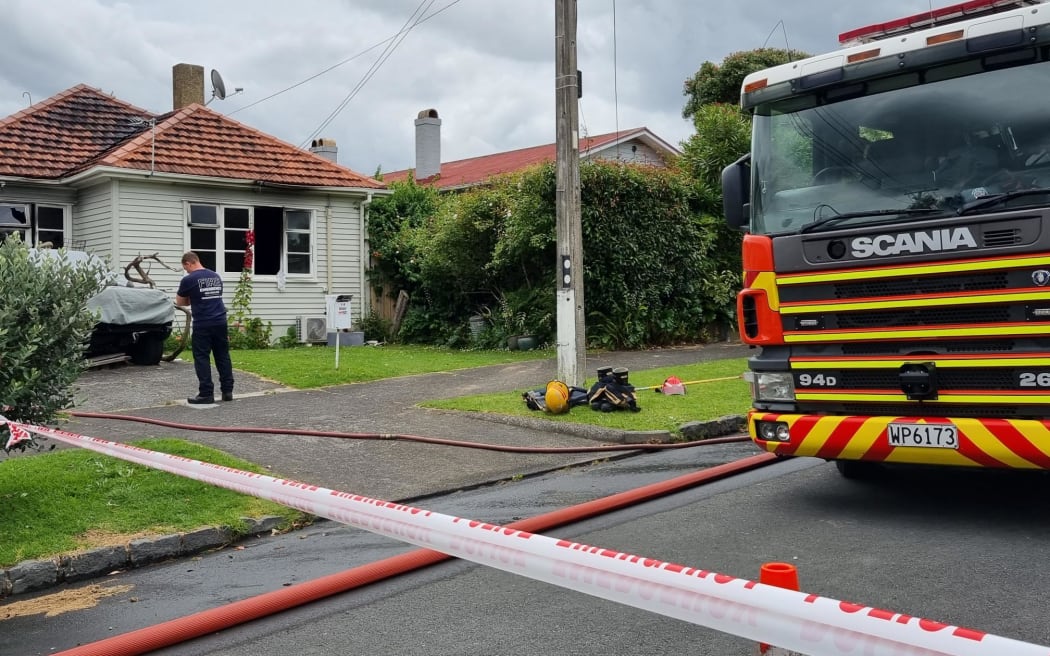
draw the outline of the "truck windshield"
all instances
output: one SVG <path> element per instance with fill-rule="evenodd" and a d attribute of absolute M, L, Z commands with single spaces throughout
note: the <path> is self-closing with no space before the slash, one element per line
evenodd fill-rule
<path fill-rule="evenodd" d="M 1042 62 L 988 71 L 979 59 L 920 72 L 910 72 L 778 101 L 755 108 L 752 143 L 752 233 L 759 234 L 793 233 L 816 221 L 825 221 L 829 215 L 849 215 L 849 220 L 834 222 L 835 227 L 888 219 L 899 208 L 899 221 L 921 220 L 943 212 L 947 215 L 980 198 L 1022 189 L 1050 188 L 1050 89 L 1050 63 Z M 1019 194 L 1028 203 L 1046 203 L 1047 194 Z"/>

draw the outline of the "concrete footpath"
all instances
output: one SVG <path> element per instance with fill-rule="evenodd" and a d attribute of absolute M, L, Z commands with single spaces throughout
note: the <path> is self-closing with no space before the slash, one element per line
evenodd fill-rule
<path fill-rule="evenodd" d="M 140 417 L 177 423 L 187 428 L 170 428 L 123 420 L 76 417 L 60 427 L 71 432 L 125 443 L 152 437 L 177 437 L 205 444 L 269 468 L 274 475 L 376 498 L 408 502 L 437 494 L 551 470 L 593 460 L 594 454 L 536 454 L 510 453 L 388 440 L 370 440 L 208 431 L 206 427 L 266 427 L 354 433 L 399 434 L 513 446 L 566 447 L 630 441 L 629 436 L 585 426 L 527 418 L 505 418 L 475 413 L 447 412 L 416 407 L 421 401 L 500 391 L 512 392 L 540 386 L 556 376 L 557 361 L 548 359 L 301 391 L 293 390 L 243 371 L 236 371 L 235 401 L 208 406 L 189 406 L 184 399 L 195 392 L 196 381 L 191 364 L 179 361 L 152 367 L 123 367 L 87 371 L 78 383 L 78 401 L 73 411 Z M 222 528 L 209 528 L 193 533 L 144 539 L 47 561 L 31 561 L 0 571 L 0 597 L 27 592 L 228 544 L 232 537 Z M 587 376 L 601 366 L 624 367 L 635 371 L 750 355 L 748 347 L 738 343 L 721 343 L 703 346 L 611 353 L 587 357 Z M 258 521 L 252 533 L 270 532 L 272 520 Z M 712 430 L 723 434 L 735 427 L 733 421 Z M 343 357 L 353 357 L 353 349 L 346 349 Z"/>

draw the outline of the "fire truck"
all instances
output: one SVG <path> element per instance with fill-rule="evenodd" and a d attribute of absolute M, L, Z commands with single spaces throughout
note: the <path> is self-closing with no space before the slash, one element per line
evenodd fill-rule
<path fill-rule="evenodd" d="M 757 349 L 747 366 L 754 406 L 747 419 L 751 437 L 761 448 L 783 456 L 813 456 L 836 462 L 844 477 L 867 477 L 886 463 L 1016 469 L 1050 469 L 1050 5 L 1034 0 L 975 0 L 845 32 L 839 50 L 749 74 L 743 81 L 741 106 L 753 115 L 752 151 L 723 171 L 724 210 L 728 224 L 743 230 L 744 286 L 737 300 L 740 338 Z"/>

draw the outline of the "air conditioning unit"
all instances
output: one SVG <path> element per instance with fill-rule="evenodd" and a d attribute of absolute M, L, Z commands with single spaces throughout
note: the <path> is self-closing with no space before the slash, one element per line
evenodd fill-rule
<path fill-rule="evenodd" d="M 297 317 L 296 328 L 297 338 L 300 343 L 327 343 L 327 320 L 325 315 L 318 315 L 316 316 L 301 316 Z"/>

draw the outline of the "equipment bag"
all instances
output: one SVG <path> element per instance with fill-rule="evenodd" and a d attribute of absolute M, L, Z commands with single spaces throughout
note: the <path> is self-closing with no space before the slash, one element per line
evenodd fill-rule
<path fill-rule="evenodd" d="M 610 375 L 601 377 L 588 391 L 588 402 L 594 411 L 611 412 L 615 410 L 628 410 L 632 412 L 637 412 L 641 409 L 638 405 L 634 386 L 628 383 L 620 383 L 615 376 Z"/>

